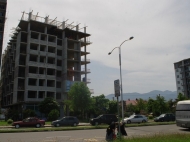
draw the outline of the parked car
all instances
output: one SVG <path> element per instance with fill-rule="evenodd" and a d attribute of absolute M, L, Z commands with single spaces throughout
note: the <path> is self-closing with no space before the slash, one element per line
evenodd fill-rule
<path fill-rule="evenodd" d="M 29 117 L 25 119 L 24 119 L 21 121 L 17 121 L 13 122 L 12 126 L 15 126 L 15 128 L 24 127 L 37 127 L 38 128 L 45 125 L 45 121 L 43 120 L 41 120 L 35 117 Z"/>
<path fill-rule="evenodd" d="M 97 125 L 103 123 L 108 124 L 108 125 L 112 123 L 113 122 L 117 122 L 118 120 L 117 116 L 114 114 L 101 114 L 103 115 L 99 115 L 98 117 L 90 119 L 90 124 L 93 125 Z"/>
<path fill-rule="evenodd" d="M 175 115 L 171 113 L 164 113 L 166 114 L 161 114 L 161 115 L 155 118 L 154 119 L 155 122 L 159 122 L 170 121 L 175 121 Z"/>
<path fill-rule="evenodd" d="M 62 118 L 54 121 L 52 121 L 51 125 L 56 127 L 63 126 L 77 126 L 79 123 L 79 121 L 77 117 L 71 116 L 66 116 Z"/>
<path fill-rule="evenodd" d="M 131 115 L 130 117 L 126 118 L 124 118 L 124 122 L 128 124 L 133 123 L 144 123 L 148 121 L 148 118 L 146 116 L 142 115 Z"/>

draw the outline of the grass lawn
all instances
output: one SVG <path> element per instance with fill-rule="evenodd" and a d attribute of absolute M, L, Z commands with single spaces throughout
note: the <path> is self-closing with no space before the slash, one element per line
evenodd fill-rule
<path fill-rule="evenodd" d="M 11 126 L 13 124 L 6 124 L 8 123 L 4 120 L 0 120 L 0 126 Z"/>
<path fill-rule="evenodd" d="M 128 138 L 120 140 L 122 141 L 118 140 L 114 141 L 115 142 L 190 142 L 190 134 L 175 133 L 173 134 L 158 134 L 150 136 L 136 137 Z"/>

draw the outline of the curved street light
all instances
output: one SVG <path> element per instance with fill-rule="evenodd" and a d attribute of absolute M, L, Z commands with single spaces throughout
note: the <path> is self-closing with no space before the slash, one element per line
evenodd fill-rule
<path fill-rule="evenodd" d="M 119 58 L 120 72 L 120 80 L 121 88 L 120 86 L 121 94 L 121 98 L 122 112 L 122 122 L 124 119 L 123 106 L 123 95 L 122 82 L 122 77 L 121 64 L 121 45 L 125 42 L 133 39 L 135 37 L 130 37 L 129 39 L 125 40 L 121 43 L 119 47 L 117 47 L 113 48 L 111 52 L 108 53 L 109 56 L 114 50 L 114 49 L 118 48 L 119 50 Z"/>

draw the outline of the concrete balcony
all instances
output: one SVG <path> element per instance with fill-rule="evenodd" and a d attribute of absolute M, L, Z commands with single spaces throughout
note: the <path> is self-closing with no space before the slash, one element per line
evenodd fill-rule
<path fill-rule="evenodd" d="M 38 51 L 37 50 L 33 50 L 31 48 L 29 54 L 33 54 L 38 55 Z"/>
<path fill-rule="evenodd" d="M 30 38 L 30 42 L 33 43 L 39 44 L 39 40 L 37 39 Z"/>
<path fill-rule="evenodd" d="M 30 73 L 28 73 L 28 77 L 31 78 L 38 78 L 40 76 L 38 74 Z"/>
<path fill-rule="evenodd" d="M 42 44 L 46 45 L 47 43 L 47 41 L 41 40 L 40 39 L 40 44 Z"/>
<path fill-rule="evenodd" d="M 90 69 L 85 70 L 84 68 L 81 72 L 81 74 L 90 73 L 91 73 Z"/>
<path fill-rule="evenodd" d="M 85 59 L 87 60 L 83 59 L 81 61 L 81 65 L 87 64 L 90 63 L 90 59 Z"/>
<path fill-rule="evenodd" d="M 55 42 L 48 42 L 48 45 L 51 46 L 57 47 L 57 43 Z"/>
<path fill-rule="evenodd" d="M 91 80 L 87 78 L 88 79 L 83 78 L 82 81 L 82 82 L 87 83 L 91 83 Z"/>

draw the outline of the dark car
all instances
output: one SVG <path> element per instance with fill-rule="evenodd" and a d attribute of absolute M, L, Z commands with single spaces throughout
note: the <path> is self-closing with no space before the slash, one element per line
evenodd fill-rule
<path fill-rule="evenodd" d="M 164 122 L 168 121 L 166 122 L 171 121 L 175 121 L 175 115 L 171 113 L 164 113 L 166 114 L 161 114 L 161 115 L 155 118 L 154 119 L 155 122 L 163 122 L 166 121 Z"/>
<path fill-rule="evenodd" d="M 103 115 L 99 115 L 98 117 L 90 119 L 90 124 L 93 125 L 97 125 L 103 123 L 108 124 L 108 125 L 112 123 L 113 122 L 117 122 L 118 120 L 117 116 L 114 114 L 101 114 Z"/>
<path fill-rule="evenodd" d="M 14 123 L 11 125 L 16 127 L 14 128 L 25 127 L 37 127 L 38 128 L 45 125 L 45 121 L 43 120 L 38 119 L 40 118 L 33 117 L 29 117 L 25 119 L 24 119 L 21 121 L 12 122 Z"/>
<path fill-rule="evenodd" d="M 77 126 L 79 123 L 79 121 L 77 117 L 71 116 L 66 116 L 58 120 L 52 121 L 51 125 L 56 127 L 63 126 Z"/>

